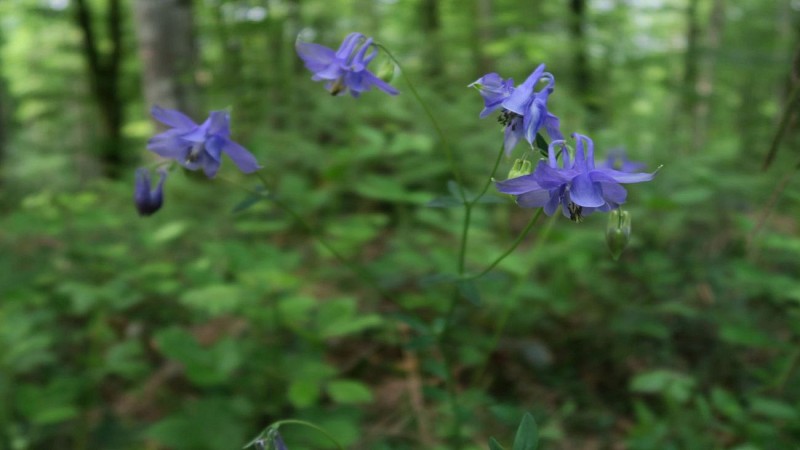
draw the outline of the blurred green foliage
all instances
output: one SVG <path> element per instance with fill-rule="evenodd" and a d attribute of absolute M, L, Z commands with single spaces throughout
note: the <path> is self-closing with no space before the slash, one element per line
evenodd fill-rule
<path fill-rule="evenodd" d="M 444 449 L 454 418 L 443 379 L 444 360 L 434 344 L 449 303 L 462 210 L 451 207 L 450 175 L 435 134 L 399 77 L 392 82 L 404 93 L 392 99 L 373 91 L 359 100 L 330 96 L 306 74 L 292 51 L 296 35 L 333 47 L 352 29 L 374 35 L 397 54 L 442 123 L 466 175 L 467 190 L 477 191 L 488 173 L 503 135 L 492 119 L 478 121 L 482 100 L 465 86 L 488 70 L 520 81 L 543 60 L 559 82 L 549 104 L 567 129 L 592 135 L 601 152 L 623 145 L 633 159 L 664 166 L 654 182 L 629 188 L 632 237 L 618 263 L 611 259 L 604 243 L 605 216 L 591 216 L 579 226 L 561 217 L 542 222 L 520 248 L 485 278 L 459 286 L 463 297 L 451 335 L 464 448 L 485 449 L 490 436 L 510 437 L 526 410 L 541 424 L 524 433 L 539 449 L 790 449 L 800 440 L 800 243 L 796 179 L 771 203 L 779 179 L 792 172 L 800 139 L 794 122 L 771 170 L 758 172 L 787 92 L 800 21 L 796 2 L 726 1 L 717 46 L 709 38 L 715 1 L 698 1 L 696 21 L 704 38 L 696 55 L 688 52 L 686 11 L 692 2 L 591 2 L 584 20 L 592 88 L 585 93 L 577 81 L 576 43 L 567 2 L 509 0 L 439 1 L 440 29 L 420 29 L 420 1 L 318 0 L 195 0 L 194 15 L 200 59 L 195 73 L 206 109 L 232 108 L 234 138 L 259 157 L 278 195 L 318 227 L 341 253 L 364 263 L 390 298 L 381 297 L 312 239 L 298 223 L 266 202 L 252 202 L 236 185 L 254 186 L 228 166 L 215 181 L 171 173 L 164 209 L 148 220 L 138 218 L 131 203 L 133 171 L 154 128 L 147 117 L 129 2 L 125 2 L 125 55 L 120 86 L 128 100 L 122 152 L 131 165 L 128 179 L 104 180 L 97 159 L 99 127 L 69 0 L 4 0 L 0 5 L 0 155 L 2 162 L 0 237 L 0 449 L 220 449 L 241 447 L 268 424 L 287 416 L 315 422 L 351 449 Z M 532 214 L 495 195 L 474 210 L 467 267 L 478 271 L 503 251 Z M 332 448 L 324 437 L 288 426 L 280 431 L 291 450 Z M 427 51 L 435 32 L 441 71 L 434 79 Z M 693 57 L 700 66 L 700 78 L 688 86 L 684 74 Z M 512 168 L 511 159 L 501 161 L 500 175 Z M 106 1 L 87 2 L 102 13 Z"/>

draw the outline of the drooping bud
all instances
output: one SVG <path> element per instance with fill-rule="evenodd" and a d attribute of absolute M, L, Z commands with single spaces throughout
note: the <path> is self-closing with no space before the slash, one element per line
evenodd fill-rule
<path fill-rule="evenodd" d="M 386 82 L 392 81 L 395 75 L 396 70 L 396 66 L 391 60 L 387 60 L 381 64 L 376 72 L 376 76 L 382 80 Z"/>
<path fill-rule="evenodd" d="M 517 178 L 521 176 L 528 175 L 533 172 L 531 161 L 527 160 L 516 159 L 513 165 L 508 174 L 507 179 Z"/>
<path fill-rule="evenodd" d="M 141 216 L 150 216 L 159 210 L 163 203 L 163 187 L 167 174 L 166 170 L 159 170 L 161 176 L 157 186 L 151 190 L 151 185 L 150 172 L 146 168 L 141 168 L 136 170 L 135 181 L 134 200 L 136 208 Z"/>
<path fill-rule="evenodd" d="M 610 211 L 609 219 L 606 231 L 606 240 L 614 261 L 618 260 L 623 251 L 626 247 L 629 241 L 631 229 L 631 218 L 629 212 L 618 209 Z"/>

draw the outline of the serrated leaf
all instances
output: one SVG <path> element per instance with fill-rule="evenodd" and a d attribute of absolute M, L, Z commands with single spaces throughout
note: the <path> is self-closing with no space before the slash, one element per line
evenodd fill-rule
<path fill-rule="evenodd" d="M 530 413 L 526 413 L 523 417 L 518 428 L 513 445 L 513 450 L 536 450 L 538 446 L 538 428 L 534 419 Z"/>

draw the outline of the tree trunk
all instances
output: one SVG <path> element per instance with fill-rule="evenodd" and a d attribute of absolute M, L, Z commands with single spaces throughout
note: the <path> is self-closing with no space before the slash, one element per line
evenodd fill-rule
<path fill-rule="evenodd" d="M 699 0 L 689 0 L 685 14 L 687 27 L 686 32 L 686 51 L 684 55 L 684 67 L 683 80 L 681 84 L 682 88 L 682 94 L 676 115 L 675 122 L 676 128 L 682 128 L 689 125 L 683 118 L 693 117 L 697 101 L 697 93 L 696 88 L 698 77 L 698 70 L 700 29 L 698 17 L 698 6 Z M 679 144 L 679 148 L 691 148 L 686 142 L 684 134 L 679 133 L 676 135 L 684 137 Z"/>
<path fill-rule="evenodd" d="M 588 0 L 570 0 L 570 31 L 573 49 L 572 56 L 574 71 L 574 83 L 580 99 L 585 109 L 590 113 L 594 113 L 598 112 L 598 103 L 593 97 L 593 79 L 587 49 L 586 29 L 585 25 L 587 20 L 587 4 Z"/>
<path fill-rule="evenodd" d="M 3 186 L 6 175 L 2 169 L 7 166 L 5 165 L 7 150 L 7 144 L 9 140 L 9 126 L 11 118 L 10 96 L 7 89 L 5 79 L 0 73 L 0 187 Z M 0 34 L 0 49 L 4 43 L 2 34 Z M 0 67 L 3 67 L 2 54 L 0 54 Z"/>
<path fill-rule="evenodd" d="M 725 17 L 725 0 L 714 0 L 711 13 L 709 25 L 706 34 L 704 49 L 698 69 L 696 84 L 694 86 L 694 97 L 695 101 L 693 109 L 692 132 L 692 148 L 696 150 L 704 146 L 708 131 L 716 61 L 716 52 L 719 48 Z"/>
<path fill-rule="evenodd" d="M 134 0 L 134 14 L 139 53 L 143 66 L 143 91 L 148 106 L 158 105 L 165 108 L 180 110 L 189 116 L 196 117 L 200 111 L 194 74 L 197 58 L 191 0 Z"/>
<path fill-rule="evenodd" d="M 441 47 L 441 26 L 439 0 L 421 0 L 419 14 L 422 32 L 425 39 L 423 46 L 426 62 L 424 66 L 425 75 L 430 79 L 428 81 L 435 85 L 441 82 L 441 76 L 443 73 L 443 61 Z"/>
<path fill-rule="evenodd" d="M 98 41 L 93 24 L 92 13 L 86 0 L 75 0 L 75 20 L 83 35 L 82 47 L 89 73 L 91 91 L 100 110 L 103 133 L 100 156 L 106 175 L 114 179 L 121 175 L 125 161 L 122 142 L 123 104 L 119 90 L 119 81 L 120 63 L 122 56 L 122 18 L 120 0 L 108 0 L 108 8 L 106 23 L 110 47 L 108 51 L 101 53 L 98 47 Z"/>
<path fill-rule="evenodd" d="M 486 45 L 492 41 L 492 0 L 473 0 L 472 19 L 471 42 L 470 40 L 473 63 L 475 68 L 473 76 L 476 79 L 485 74 L 492 71 L 492 67 L 493 63 L 491 59 L 484 51 Z"/>

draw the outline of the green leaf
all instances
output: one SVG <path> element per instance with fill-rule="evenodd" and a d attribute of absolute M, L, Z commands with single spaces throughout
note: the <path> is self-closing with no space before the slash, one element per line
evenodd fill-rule
<path fill-rule="evenodd" d="M 222 339 L 209 348 L 202 347 L 188 331 L 175 327 L 160 331 L 155 337 L 155 341 L 163 354 L 183 364 L 188 379 L 200 386 L 211 386 L 225 383 L 239 366 L 242 361 L 240 348 L 232 338 L 227 337 Z"/>
<path fill-rule="evenodd" d="M 383 322 L 380 316 L 375 314 L 362 315 L 358 313 L 358 306 L 354 298 L 342 298 L 327 301 L 319 306 L 318 315 L 316 319 L 318 326 L 316 327 L 318 336 L 322 338 L 329 338 L 358 333 L 367 329 L 380 326 Z"/>
<path fill-rule="evenodd" d="M 387 177 L 375 175 L 366 175 L 360 178 L 354 188 L 357 193 L 362 196 L 368 198 L 399 203 L 407 203 L 423 205 L 427 202 L 430 197 L 430 193 L 408 191 L 404 185 L 398 183 L 395 179 Z"/>
<path fill-rule="evenodd" d="M 631 380 L 630 389 L 635 392 L 653 394 L 660 394 L 669 399 L 681 403 L 686 401 L 690 398 L 695 383 L 694 379 L 687 375 L 682 373 L 670 370 L 659 369 L 639 374 Z"/>
<path fill-rule="evenodd" d="M 538 446 L 538 428 L 534 419 L 530 413 L 526 413 L 522 419 L 516 434 L 513 446 L 513 450 L 536 450 Z"/>
<path fill-rule="evenodd" d="M 319 384 L 317 380 L 305 379 L 300 379 L 292 382 L 289 387 L 288 393 L 288 397 L 293 406 L 297 408 L 303 408 L 308 407 L 316 403 L 320 395 L 319 388 Z"/>
<path fill-rule="evenodd" d="M 461 296 L 475 306 L 479 306 L 481 304 L 481 300 L 480 293 L 478 289 L 474 280 L 460 280 L 456 282 L 459 293 Z"/>
<path fill-rule="evenodd" d="M 460 200 L 462 197 L 462 191 L 463 190 L 459 189 L 459 184 L 455 181 L 450 179 L 447 183 L 447 187 L 452 197 Z M 464 190 L 464 194 L 466 195 L 466 190 Z M 466 198 L 469 198 L 468 194 Z"/>
<path fill-rule="evenodd" d="M 431 200 L 425 205 L 429 207 L 442 208 L 446 208 L 459 207 L 463 205 L 462 201 L 454 197 L 450 196 L 441 196 L 443 197 L 438 197 Z"/>
<path fill-rule="evenodd" d="M 496 440 L 495 438 L 491 437 L 489 440 L 489 449 L 492 450 L 505 450 Z"/>
<path fill-rule="evenodd" d="M 717 387 L 714 387 L 711 392 L 711 403 L 715 409 L 728 418 L 734 421 L 738 421 L 745 418 L 745 414 L 743 409 L 737 400 L 732 394 L 725 390 Z"/>
<path fill-rule="evenodd" d="M 146 436 L 170 448 L 209 450 L 224 448 L 231 448 L 230 442 L 243 442 L 245 438 L 245 430 L 243 416 L 246 411 L 241 411 L 234 402 L 227 398 L 211 398 L 187 403 L 180 411 L 165 418 L 148 428 L 145 432 Z"/>
<path fill-rule="evenodd" d="M 223 314 L 233 313 L 241 306 L 244 301 L 245 292 L 240 286 L 231 284 L 211 284 L 185 291 L 180 297 L 180 302 L 187 307 L 215 316 Z"/>
<path fill-rule="evenodd" d="M 441 284 L 451 283 L 457 280 L 458 275 L 451 273 L 436 273 L 434 274 L 426 275 L 420 278 L 418 281 L 419 286 L 423 288 L 427 288 Z"/>
<path fill-rule="evenodd" d="M 798 411 L 795 407 L 787 403 L 772 399 L 763 397 L 756 397 L 751 399 L 750 406 L 753 413 L 769 418 L 777 420 L 794 421 L 798 418 Z"/>
<path fill-rule="evenodd" d="M 369 403 L 374 399 L 369 388 L 364 384 L 358 381 L 350 380 L 336 380 L 328 383 L 327 391 L 330 396 L 335 402 L 343 404 Z"/>
<path fill-rule="evenodd" d="M 177 238 L 185 233 L 188 227 L 188 223 L 184 221 L 173 221 L 167 223 L 159 228 L 151 234 L 152 241 L 156 244 L 164 244 Z"/>
<path fill-rule="evenodd" d="M 248 209 L 257 203 L 267 198 L 264 194 L 266 193 L 266 189 L 262 186 L 257 186 L 253 189 L 259 194 L 252 193 L 250 194 L 232 208 L 231 213 L 237 213 L 242 212 Z"/>
<path fill-rule="evenodd" d="M 542 155 L 547 156 L 548 148 L 548 143 L 540 133 L 537 133 L 535 140 L 535 145 L 540 151 Z"/>

